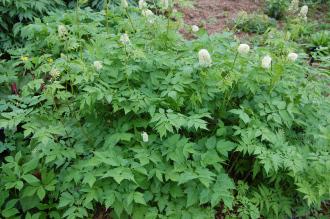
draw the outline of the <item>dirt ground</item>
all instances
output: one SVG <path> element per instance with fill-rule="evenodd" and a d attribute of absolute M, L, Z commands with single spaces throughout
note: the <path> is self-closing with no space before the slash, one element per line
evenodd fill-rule
<path fill-rule="evenodd" d="M 186 23 L 192 25 L 194 24 L 205 28 L 210 34 L 218 32 L 224 30 L 236 16 L 238 12 L 243 11 L 252 12 L 256 11 L 261 10 L 261 0 L 194 0 L 194 8 L 185 8 L 181 9 L 184 15 L 184 19 Z"/>

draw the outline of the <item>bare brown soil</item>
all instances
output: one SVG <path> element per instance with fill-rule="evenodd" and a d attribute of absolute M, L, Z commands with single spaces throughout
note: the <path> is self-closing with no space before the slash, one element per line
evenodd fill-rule
<path fill-rule="evenodd" d="M 243 11 L 250 12 L 259 11 L 261 8 L 261 0 L 194 0 L 194 8 L 185 8 L 181 9 L 184 15 L 184 19 L 187 24 L 193 25 L 197 25 L 206 29 L 210 34 L 214 33 L 219 32 L 226 29 L 231 22 L 236 16 L 238 12 Z"/>

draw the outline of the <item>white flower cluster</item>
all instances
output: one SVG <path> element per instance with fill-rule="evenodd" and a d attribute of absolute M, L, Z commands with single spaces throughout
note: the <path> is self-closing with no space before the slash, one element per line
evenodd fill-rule
<path fill-rule="evenodd" d="M 130 40 L 128 34 L 124 33 L 126 34 L 122 34 L 119 41 L 123 44 L 125 45 L 129 45 L 130 44 Z"/>
<path fill-rule="evenodd" d="M 271 66 L 272 62 L 272 58 L 268 55 L 267 55 L 263 57 L 261 64 L 262 68 L 267 69 L 269 69 Z"/>
<path fill-rule="evenodd" d="M 146 4 L 145 0 L 139 0 L 138 4 L 140 9 L 142 10 L 143 9 L 147 8 L 147 2 Z"/>
<path fill-rule="evenodd" d="M 141 135 L 143 143 L 144 142 L 148 142 L 149 138 L 148 134 L 146 132 L 142 132 Z"/>
<path fill-rule="evenodd" d="M 194 32 L 195 33 L 199 31 L 199 27 L 197 25 L 193 25 L 191 26 L 192 32 Z"/>
<path fill-rule="evenodd" d="M 309 6 L 305 5 L 303 7 L 302 5 L 300 12 L 299 11 L 299 16 L 306 21 L 307 21 L 308 7 Z"/>
<path fill-rule="evenodd" d="M 238 53 L 242 55 L 248 54 L 250 49 L 249 45 L 245 44 L 240 44 L 238 48 Z"/>
<path fill-rule="evenodd" d="M 103 63 L 100 61 L 94 61 L 93 64 L 96 70 L 99 71 L 103 68 Z"/>
<path fill-rule="evenodd" d="M 54 80 L 55 80 L 60 77 L 60 71 L 58 69 L 54 68 L 52 68 L 50 72 L 51 79 Z"/>
<path fill-rule="evenodd" d="M 147 21 L 151 24 L 153 24 L 155 22 L 155 18 L 154 14 L 151 10 L 147 9 L 142 9 L 141 13 L 145 18 L 146 16 Z"/>
<path fill-rule="evenodd" d="M 68 34 L 69 34 L 68 30 L 65 25 L 58 25 L 58 34 L 59 38 L 63 39 L 67 38 Z"/>
<path fill-rule="evenodd" d="M 297 13 L 299 9 L 299 0 L 292 0 L 288 9 L 289 12 L 293 14 Z"/>
<path fill-rule="evenodd" d="M 292 52 L 288 54 L 288 59 L 293 62 L 295 62 L 297 60 L 298 56 L 298 55 L 299 54 L 295 53 Z"/>
<path fill-rule="evenodd" d="M 146 2 L 144 1 L 146 0 L 139 0 L 138 4 L 140 9 L 141 9 L 141 12 L 142 16 L 146 17 L 148 22 L 151 24 L 153 24 L 155 20 L 154 14 L 149 8 L 148 10 L 148 6 Z"/>
<path fill-rule="evenodd" d="M 209 52 L 205 49 L 201 49 L 198 54 L 199 58 L 199 64 L 203 67 L 207 67 L 211 66 L 212 62 L 211 56 L 210 56 Z"/>
<path fill-rule="evenodd" d="M 153 16 L 154 15 L 152 11 L 148 9 L 143 9 L 141 13 L 142 13 L 143 16 L 148 17 Z"/>
<path fill-rule="evenodd" d="M 203 67 L 210 67 L 212 63 L 212 59 L 210 53 L 205 49 L 201 49 L 198 54 L 199 60 L 199 65 Z M 261 61 L 261 67 L 265 69 L 267 69 L 271 68 L 272 64 L 272 58 L 268 55 L 267 55 L 263 57 Z M 250 46 L 246 44 L 240 44 L 237 49 L 237 53 L 241 55 L 245 55 L 249 53 L 250 49 Z M 292 52 L 288 54 L 288 60 L 292 62 L 295 62 L 297 59 L 299 54 Z"/>

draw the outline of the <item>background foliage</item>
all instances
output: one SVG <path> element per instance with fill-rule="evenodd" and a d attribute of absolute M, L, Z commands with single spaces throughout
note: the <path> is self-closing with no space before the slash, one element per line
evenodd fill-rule
<path fill-rule="evenodd" d="M 58 9 L 64 5 L 63 0 L 41 0 L 37 1 L 23 0 L 0 0 L 0 11 L 1 15 L 0 20 L 0 49 L 8 49 L 15 44 L 21 43 L 19 37 L 21 28 L 23 24 L 33 21 L 34 18 L 42 16 L 47 14 Z"/>

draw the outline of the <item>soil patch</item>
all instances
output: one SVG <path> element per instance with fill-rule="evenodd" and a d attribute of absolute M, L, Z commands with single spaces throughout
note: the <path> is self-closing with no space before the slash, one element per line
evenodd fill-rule
<path fill-rule="evenodd" d="M 240 11 L 252 12 L 257 11 L 261 9 L 262 4 L 260 0 L 195 0 L 193 8 L 182 8 L 181 10 L 184 15 L 184 19 L 186 23 L 192 25 L 194 24 L 205 28 L 210 34 L 222 31 L 222 30 L 226 29 L 231 22 Z"/>

